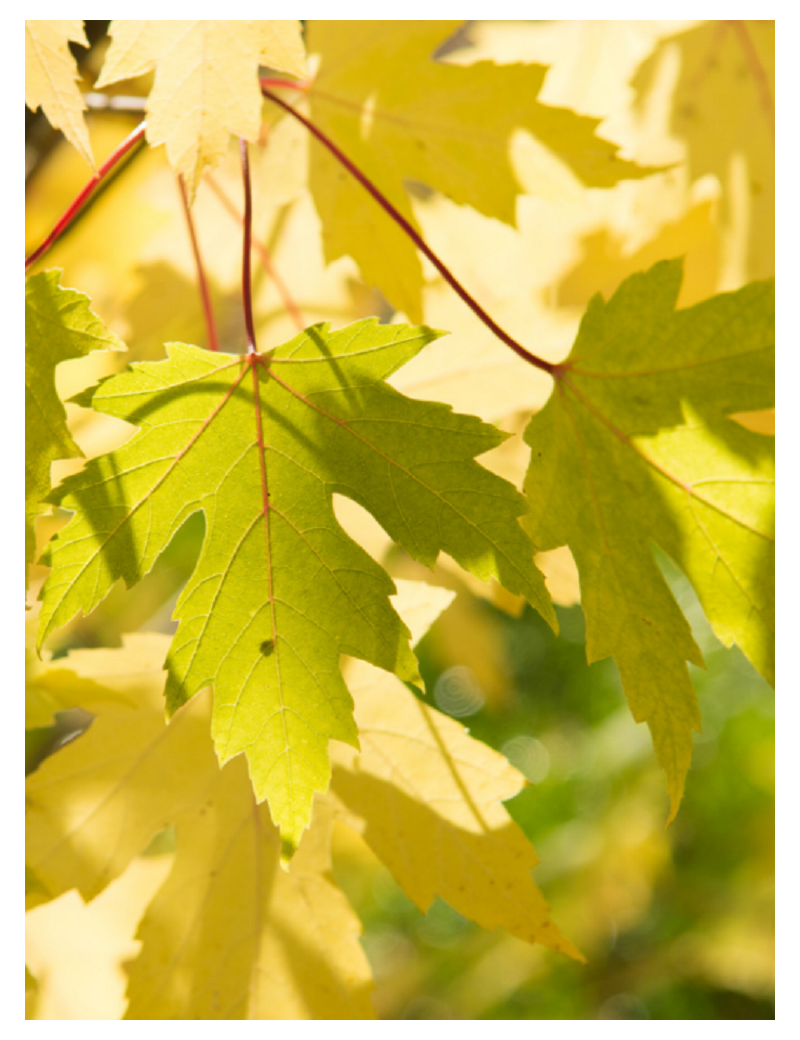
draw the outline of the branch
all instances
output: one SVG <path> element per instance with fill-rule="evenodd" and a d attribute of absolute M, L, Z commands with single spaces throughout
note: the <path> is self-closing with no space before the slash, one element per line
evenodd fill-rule
<path fill-rule="evenodd" d="M 291 294 L 286 284 L 273 264 L 271 255 L 267 247 L 257 240 L 253 239 L 252 246 L 269 277 L 273 280 L 286 310 L 290 315 L 299 332 L 304 330 L 305 324 L 303 317 L 297 304 Z M 227 212 L 236 219 L 238 223 L 243 223 L 243 217 L 210 172 L 206 172 L 205 181 L 220 201 Z"/>
<path fill-rule="evenodd" d="M 208 285 L 201 256 L 184 180 L 183 175 L 178 175 L 178 182 L 196 266 L 199 287 L 204 313 L 209 349 L 216 352 L 219 348 L 216 326 Z"/>
<path fill-rule="evenodd" d="M 240 138 L 240 149 L 244 187 L 244 201 L 243 268 L 242 284 L 244 316 L 248 345 L 248 354 L 257 354 L 256 340 L 253 322 L 251 284 L 252 216 L 252 203 L 247 140 Z"/>
<path fill-rule="evenodd" d="M 119 162 L 122 158 L 143 140 L 146 127 L 143 121 L 112 153 L 99 168 L 58 221 L 53 229 L 39 247 L 32 252 L 25 262 L 25 271 L 47 252 L 71 223 L 100 183 Z"/>
<path fill-rule="evenodd" d="M 262 94 L 300 121 L 312 135 L 317 138 L 364 188 L 405 233 L 436 268 L 451 287 L 495 336 L 525 361 L 554 376 L 560 375 L 560 367 L 533 354 L 500 327 L 469 293 L 425 242 L 417 231 L 361 170 L 312 122 L 265 86 L 266 80 L 261 80 Z"/>

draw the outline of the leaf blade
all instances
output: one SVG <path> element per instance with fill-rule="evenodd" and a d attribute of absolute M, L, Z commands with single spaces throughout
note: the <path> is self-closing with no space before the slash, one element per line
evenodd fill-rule
<path fill-rule="evenodd" d="M 54 567 L 44 587 L 39 644 L 77 610 L 92 611 L 120 576 L 131 586 L 149 570 L 191 512 L 204 511 L 207 531 L 198 563 L 176 606 L 180 623 L 168 656 L 167 706 L 170 713 L 210 682 L 215 686 L 213 733 L 221 761 L 246 753 L 257 798 L 267 798 L 288 849 L 295 847 L 309 820 L 313 794 L 326 788 L 329 779 L 328 740 L 357 744 L 351 697 L 340 675 L 339 653 L 362 657 L 410 682 L 420 682 L 405 628 L 388 600 L 395 587 L 386 573 L 340 529 L 330 498 L 335 491 L 359 500 L 412 555 L 431 566 L 442 549 L 484 580 L 493 575 L 525 595 L 554 624 L 554 614 L 530 544 L 517 520 L 525 501 L 511 486 L 475 463 L 474 456 L 497 444 L 503 435 L 473 417 L 456 415 L 445 406 L 404 398 L 381 381 L 438 334 L 432 329 L 377 325 L 371 318 L 332 334 L 326 326 L 312 327 L 266 357 L 218 355 L 182 344 L 170 344 L 168 361 L 140 364 L 100 385 L 91 397 L 94 408 L 139 425 L 139 432 L 118 451 L 91 462 L 82 473 L 65 481 L 53 498 L 77 513 L 48 549 L 46 560 Z"/>
<path fill-rule="evenodd" d="M 82 20 L 53 20 L 49 21 L 25 21 L 25 103 L 33 112 L 40 106 L 52 126 L 63 131 L 66 137 L 94 170 L 95 163 L 83 113 L 87 108 L 76 82 L 79 77 L 76 63 L 68 48 L 69 40 L 78 43 L 85 47 L 89 45 L 84 33 Z"/>
<path fill-rule="evenodd" d="M 49 270 L 26 278 L 25 305 L 25 368 L 26 456 L 25 460 L 26 568 L 35 556 L 34 523 L 50 490 L 50 465 L 58 459 L 80 457 L 82 452 L 70 435 L 66 425 L 66 412 L 56 392 L 55 369 L 62 361 L 74 359 L 98 349 L 125 350 L 125 346 L 90 309 L 90 300 L 82 293 L 59 286 L 61 271 Z"/>
<path fill-rule="evenodd" d="M 772 493 L 771 444 L 726 417 L 740 408 L 766 408 L 774 398 L 772 292 L 769 283 L 758 283 L 679 312 L 674 309 L 681 278 L 681 261 L 662 261 L 646 273 L 629 278 L 607 304 L 597 296 L 590 305 L 553 397 L 530 422 L 524 438 L 533 450 L 525 485 L 532 511 L 523 522 L 540 549 L 569 544 L 579 566 L 589 662 L 614 656 L 635 720 L 649 722 L 659 762 L 667 774 L 672 818 L 678 807 L 691 758 L 692 730 L 700 730 L 700 717 L 686 662 L 702 665 L 702 655 L 653 558 L 649 541 L 657 542 L 689 577 L 717 634 L 729 644 L 734 638 L 767 678 L 774 674 L 774 588 L 770 580 Z M 734 480 L 750 483 L 750 502 L 739 503 L 719 489 Z M 712 514 L 718 518 L 715 535 L 729 554 L 718 550 L 705 528 Z M 731 584 L 741 586 L 737 599 L 731 597 Z"/>
<path fill-rule="evenodd" d="M 223 159 L 231 133 L 253 142 L 259 134 L 261 99 L 257 78 L 257 66 L 264 63 L 298 76 L 304 75 L 305 65 L 300 23 L 295 21 L 159 21 L 114 20 L 110 28 L 112 40 L 98 88 L 156 69 L 154 86 L 147 103 L 147 138 L 151 145 L 166 144 L 169 161 L 177 173 L 184 176 L 191 201 L 205 168 L 215 166 Z"/>

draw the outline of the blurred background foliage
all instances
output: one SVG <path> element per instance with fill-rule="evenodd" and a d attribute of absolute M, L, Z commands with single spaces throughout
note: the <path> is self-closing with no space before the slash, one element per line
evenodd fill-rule
<path fill-rule="evenodd" d="M 416 909 L 361 840 L 340 825 L 335 835 L 334 874 L 364 922 L 364 945 L 377 979 L 374 1002 L 379 1017 L 490 1019 L 768 1019 L 774 1017 L 774 708 L 772 692 L 735 647 L 727 650 L 714 638 L 690 587 L 666 556 L 658 558 L 705 654 L 707 669 L 691 668 L 704 720 L 680 813 L 668 829 L 666 793 L 646 728 L 633 722 L 611 660 L 587 666 L 576 573 L 566 550 L 542 558 L 562 629 L 557 639 L 536 614 L 496 588 L 487 591 L 443 559 L 432 578 L 395 550 L 362 510 L 337 502 L 339 519 L 394 575 L 444 583 L 460 593 L 417 650 L 430 699 L 518 766 L 530 783 L 507 807 L 534 844 L 542 862 L 535 875 L 561 928 L 588 958 L 583 966 L 499 932 L 485 932 L 438 900 L 425 916 Z M 547 197 L 521 195 L 514 229 L 420 191 L 413 206 L 428 239 L 499 322 L 552 358 L 566 354 L 585 304 L 596 290 L 607 296 L 629 274 L 667 256 L 686 256 L 682 306 L 774 271 L 774 23 L 651 22 L 467 23 L 447 60 L 538 61 L 551 66 L 541 99 L 604 118 L 598 132 L 622 144 L 626 157 L 668 167 L 664 173 L 602 192 L 578 187 L 561 171 L 550 171 Z M 206 342 L 193 261 L 177 186 L 160 150 L 141 149 L 112 179 L 40 266 L 64 268 L 62 283 L 89 293 L 94 310 L 130 345 L 128 355 L 89 357 L 59 366 L 58 385 L 63 398 L 133 360 L 162 357 L 165 341 Z M 316 215 L 305 188 L 305 139 L 285 119 L 272 126 L 256 156 L 256 231 L 268 258 L 256 275 L 255 303 L 262 350 L 297 331 L 290 301 L 305 324 L 324 319 L 339 325 L 369 314 L 401 320 L 347 257 L 325 267 Z M 137 865 L 88 907 L 68 896 L 29 913 L 32 950 L 58 935 L 25 983 L 33 1017 L 118 1017 L 124 1008 L 124 960 L 135 953 L 134 924 L 165 873 L 171 845 L 167 832 Z M 394 381 L 404 392 L 444 400 L 515 432 L 546 399 L 550 383 L 499 348 L 430 270 L 425 320 L 453 331 Z M 116 646 L 130 630 L 172 631 L 174 602 L 194 564 L 205 529 L 200 515 L 191 518 L 133 595 L 119 585 L 89 618 L 77 618 L 49 642 L 55 657 L 76 646 Z M 199 188 L 194 215 L 224 349 L 244 350 L 240 297 L 240 175 L 235 154 Z M 86 163 L 38 115 L 26 121 L 26 253 L 37 245 L 88 178 Z M 88 457 L 108 450 L 130 436 L 127 425 L 68 404 L 71 430 Z M 29 771 L 91 720 L 85 713 L 63 713 L 54 726 L 27 733 L 26 767 Z M 142 113 L 91 110 L 87 118 L 96 159 L 103 159 L 138 122 Z M 103 61 L 106 23 L 86 23 L 91 49 L 73 48 L 89 91 Z M 519 485 L 525 463 L 525 448 L 517 437 L 483 460 Z M 534 180 L 530 143 L 520 138 L 513 149 L 522 184 Z M 44 567 L 31 567 L 28 626 L 32 632 Z M 67 517 L 59 512 L 40 518 L 36 536 L 42 546 Z M 764 434 L 775 431 L 771 413 L 741 418 Z M 143 97 L 151 84 L 145 79 L 121 85 L 117 93 Z M 53 482 L 82 465 L 73 460 L 53 465 Z M 92 993 L 78 992 L 89 971 Z"/>

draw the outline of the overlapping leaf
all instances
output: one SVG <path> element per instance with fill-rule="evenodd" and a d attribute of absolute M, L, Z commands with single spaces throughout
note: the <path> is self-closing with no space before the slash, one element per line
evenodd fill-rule
<path fill-rule="evenodd" d="M 63 131 L 68 139 L 92 167 L 94 166 L 91 145 L 83 114 L 86 105 L 76 82 L 78 75 L 76 63 L 69 50 L 69 40 L 88 47 L 81 20 L 25 21 L 25 103 L 33 112 L 40 106 L 52 126 Z"/>
<path fill-rule="evenodd" d="M 56 392 L 55 369 L 60 362 L 80 357 L 94 350 L 104 349 L 125 350 L 124 345 L 89 308 L 89 299 L 85 294 L 59 286 L 60 271 L 49 270 L 26 279 L 25 335 L 26 339 L 25 379 L 26 447 L 25 467 L 26 565 L 32 561 L 35 554 L 34 523 L 50 490 L 50 465 L 55 460 L 81 456 L 82 452 L 67 430 L 65 409 Z"/>
<path fill-rule="evenodd" d="M 83 703 L 78 683 L 86 682 L 89 699 L 100 682 L 116 694 L 116 700 L 91 704 L 97 715 L 90 729 L 44 762 L 27 780 L 27 866 L 51 898 L 76 887 L 85 899 L 93 898 L 118 876 L 168 822 L 176 825 L 176 856 L 170 875 L 143 918 L 138 935 L 143 947 L 131 970 L 127 1018 L 373 1018 L 368 995 L 371 974 L 357 939 L 361 925 L 329 877 L 329 822 L 322 816 L 308 833 L 288 873 L 280 868 L 280 839 L 265 807 L 256 807 L 244 762 L 240 759 L 220 770 L 208 732 L 210 696 L 198 696 L 167 724 L 163 712 L 163 659 L 170 639 L 153 634 L 128 637 L 122 649 L 72 652 L 65 662 L 71 674 L 79 674 L 75 703 Z"/>
<path fill-rule="evenodd" d="M 27 867 L 47 897 L 55 897 L 75 887 L 86 900 L 102 891 L 169 821 L 175 824 L 176 853 L 169 877 L 146 911 L 137 933 L 143 948 L 130 968 L 128 1018 L 371 1018 L 369 968 L 358 943 L 359 923 L 330 879 L 329 840 L 332 811 L 362 833 L 412 898 L 425 910 L 436 893 L 477 922 L 580 957 L 555 926 L 529 871 L 538 862 L 534 851 L 499 803 L 519 791 L 525 780 L 502 756 L 469 737 L 461 725 L 418 701 L 400 683 L 360 664 L 354 685 L 359 722 L 364 728 L 364 752 L 337 756 L 332 793 L 316 805 L 315 818 L 287 872 L 279 869 L 281 842 L 265 808 L 256 806 L 241 758 L 219 769 L 208 734 L 209 696 L 206 692 L 182 707 L 168 725 L 162 714 L 163 658 L 170 639 L 158 634 L 127 636 L 123 649 L 73 651 L 60 663 L 75 677 L 75 704 L 81 704 L 80 682 L 86 683 L 96 717 L 90 729 L 46 760 L 27 780 Z M 452 598 L 452 592 L 403 582 L 396 606 L 417 639 Z M 92 698 L 100 687 L 114 694 L 103 702 Z"/>
<path fill-rule="evenodd" d="M 627 279 L 609 302 L 593 299 L 549 403 L 532 420 L 524 437 L 533 450 L 525 486 L 532 513 L 523 521 L 540 549 L 568 544 L 578 564 L 590 662 L 613 654 L 635 718 L 650 725 L 658 759 L 666 772 L 674 816 L 691 758 L 692 729 L 699 729 L 699 714 L 686 663 L 703 664 L 700 651 L 654 560 L 651 542 L 669 554 L 689 578 L 717 635 L 728 645 L 735 640 L 766 678 L 774 679 L 774 464 L 772 439 L 750 432 L 726 417 L 732 413 L 769 407 L 774 401 L 774 308 L 772 283 L 756 283 L 682 311 L 674 311 L 681 280 L 681 262 L 670 261 Z"/>
<path fill-rule="evenodd" d="M 548 907 L 530 872 L 539 861 L 535 851 L 501 803 L 519 793 L 526 780 L 503 756 L 468 735 L 463 726 L 422 702 L 390 676 L 382 675 L 369 665 L 360 663 L 347 675 L 355 698 L 361 753 L 338 747 L 334 750 L 330 796 L 343 820 L 358 830 L 419 909 L 426 910 L 438 895 L 463 915 L 490 929 L 502 927 L 523 940 L 540 943 L 581 960 L 581 955 L 551 920 Z"/>
<path fill-rule="evenodd" d="M 208 526 L 200 560 L 175 609 L 181 621 L 168 657 L 167 701 L 170 712 L 212 681 L 215 687 L 213 733 L 222 763 L 244 750 L 258 799 L 266 798 L 284 839 L 293 848 L 308 822 L 314 792 L 324 790 L 329 780 L 328 739 L 358 745 L 350 696 L 340 674 L 339 655 L 347 652 L 414 682 L 418 677 L 406 630 L 387 600 L 394 587 L 387 574 L 340 529 L 332 511 L 331 494 L 338 491 L 362 504 L 411 556 L 430 567 L 442 549 L 483 581 L 495 577 L 511 591 L 522 594 L 555 626 L 553 609 L 518 518 L 525 501 L 513 487 L 476 464 L 473 457 L 500 443 L 505 435 L 473 417 L 453 414 L 447 406 L 404 398 L 382 381 L 438 334 L 429 329 L 378 325 L 372 318 L 332 334 L 325 325 L 313 327 L 267 356 L 236 357 L 171 343 L 168 361 L 135 365 L 79 400 L 142 427 L 130 442 L 64 482 L 53 497 L 77 514 L 49 546 L 44 558 L 53 569 L 43 589 L 40 641 L 79 611 L 92 611 L 120 576 L 130 586 L 147 572 L 189 515 L 202 509 Z"/>
<path fill-rule="evenodd" d="M 308 92 L 312 119 L 384 192 L 409 221 L 415 223 L 403 180 L 416 179 L 494 218 L 513 224 L 519 188 L 508 153 L 512 131 L 523 128 L 588 186 L 610 186 L 625 178 L 645 176 L 653 171 L 617 158 L 617 147 L 593 134 L 599 121 L 536 101 L 546 73 L 544 66 L 483 62 L 462 66 L 431 60 L 436 49 L 460 26 L 458 22 L 416 21 L 309 22 L 308 49 L 320 56 L 320 67 Z M 327 260 L 346 254 L 353 256 L 367 281 L 380 287 L 394 306 L 416 320 L 421 320 L 422 269 L 413 244 L 321 146 L 313 142 L 309 183 L 322 219 Z"/>
<path fill-rule="evenodd" d="M 257 79 L 258 64 L 274 67 L 298 76 L 304 75 L 304 50 L 298 21 L 145 21 L 115 20 L 110 26 L 112 41 L 97 88 L 156 69 L 155 82 L 147 103 L 147 140 L 153 145 L 166 144 L 169 161 L 176 171 L 183 175 L 192 199 L 204 168 L 218 164 L 225 153 L 231 133 L 254 141 L 260 126 L 261 96 Z"/>
<path fill-rule="evenodd" d="M 686 143 L 688 170 L 694 180 L 711 173 L 717 180 L 722 191 L 721 222 L 729 234 L 739 238 L 738 258 L 744 278 L 752 279 L 772 276 L 775 265 L 775 20 L 725 20 L 705 22 L 663 40 L 637 71 L 633 81 L 638 107 L 644 110 L 659 77 L 658 69 L 670 51 L 678 55 L 679 67 L 670 114 L 670 129 L 673 135 Z"/>

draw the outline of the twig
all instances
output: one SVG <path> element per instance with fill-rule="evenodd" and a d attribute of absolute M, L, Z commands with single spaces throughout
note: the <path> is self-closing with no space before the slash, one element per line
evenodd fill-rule
<path fill-rule="evenodd" d="M 123 157 L 143 140 L 146 126 L 143 121 L 114 151 L 105 161 L 70 205 L 41 245 L 26 258 L 25 265 L 26 270 L 48 251 L 70 224 L 101 182 Z"/>
<path fill-rule="evenodd" d="M 259 241 L 253 238 L 252 246 L 269 277 L 273 280 L 285 307 L 299 331 L 303 331 L 305 327 L 305 322 L 298 306 L 284 281 L 275 267 L 268 249 Z M 218 183 L 211 173 L 206 172 L 205 179 L 207 184 L 218 198 L 227 212 L 235 218 L 237 222 L 242 223 L 243 217 Z"/>
<path fill-rule="evenodd" d="M 178 183 L 195 261 L 199 287 L 204 313 L 209 349 L 216 352 L 219 348 L 216 325 L 208 285 L 202 260 L 193 219 L 183 176 L 178 174 Z"/>
<path fill-rule="evenodd" d="M 252 216 L 252 203 L 247 140 L 240 138 L 240 149 L 244 187 L 244 203 L 243 264 L 242 286 L 244 315 L 248 346 L 248 355 L 257 353 L 255 332 L 253 322 L 251 284 Z"/>
<path fill-rule="evenodd" d="M 263 79 L 261 83 L 262 94 L 296 118 L 312 135 L 316 137 L 364 188 L 405 233 L 436 268 L 452 288 L 496 337 L 525 361 L 554 376 L 559 376 L 562 367 L 538 357 L 529 351 L 500 327 L 469 293 L 425 242 L 417 231 L 372 182 L 319 128 L 298 111 L 267 88 Z"/>

